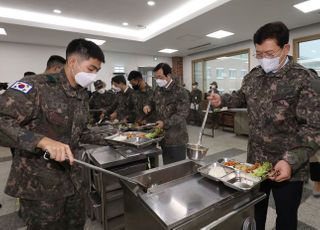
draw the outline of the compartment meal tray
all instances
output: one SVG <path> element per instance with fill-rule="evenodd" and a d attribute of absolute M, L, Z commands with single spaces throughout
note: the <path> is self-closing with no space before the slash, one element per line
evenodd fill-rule
<path fill-rule="evenodd" d="M 256 177 L 242 171 L 236 170 L 235 171 L 221 178 L 221 181 L 227 186 L 235 189 L 241 191 L 245 191 L 250 190 L 263 181 L 262 180 L 260 177 Z"/>
<path fill-rule="evenodd" d="M 203 176 L 210 179 L 217 181 L 220 181 L 222 177 L 227 175 L 228 174 L 233 172 L 234 170 L 231 168 L 218 163 L 219 162 L 214 162 L 214 163 L 206 165 L 200 168 L 198 168 L 198 172 Z"/>
<path fill-rule="evenodd" d="M 264 180 L 266 178 L 263 178 L 257 177 L 243 171 L 239 170 L 238 170 L 232 167 L 223 165 L 223 162 L 219 161 L 222 163 L 216 162 L 212 163 L 204 166 L 198 169 L 198 172 L 203 176 L 212 180 L 216 181 L 220 181 L 226 185 L 226 186 L 230 187 L 239 191 L 247 191 L 252 189 Z M 241 163 L 247 165 L 252 165 L 245 163 Z"/>
<path fill-rule="evenodd" d="M 134 135 L 143 134 L 143 132 L 122 132 L 111 136 L 106 137 L 105 140 L 109 143 L 119 144 L 133 146 L 137 148 L 142 148 L 153 144 L 158 142 L 162 140 L 164 136 L 159 137 L 157 138 L 153 138 L 153 139 L 136 136 L 131 138 L 127 138 L 129 134 Z"/>

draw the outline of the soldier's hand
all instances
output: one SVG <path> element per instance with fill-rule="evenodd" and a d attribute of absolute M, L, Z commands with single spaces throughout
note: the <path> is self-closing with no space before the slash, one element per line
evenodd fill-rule
<path fill-rule="evenodd" d="M 291 167 L 288 162 L 284 160 L 279 160 L 275 166 L 274 165 L 274 170 L 278 172 L 278 173 L 273 176 L 268 178 L 277 182 L 281 182 L 287 180 L 289 180 L 291 178 L 292 170 L 291 172 Z"/>
<path fill-rule="evenodd" d="M 37 145 L 37 147 L 42 149 L 44 151 L 48 151 L 50 154 L 50 158 L 56 161 L 61 162 L 67 160 L 65 159 L 69 159 L 70 164 L 72 165 L 74 161 L 74 157 L 69 146 L 69 145 L 62 143 L 46 137 L 45 137 L 41 139 Z"/>
<path fill-rule="evenodd" d="M 156 126 L 154 127 L 162 129 L 164 128 L 164 122 L 160 120 L 159 120 L 157 121 L 156 122 Z"/>
<path fill-rule="evenodd" d="M 151 108 L 148 106 L 144 106 L 143 108 L 143 112 L 146 114 L 150 113 L 151 112 Z"/>
<path fill-rule="evenodd" d="M 213 94 L 211 94 L 206 98 L 209 100 L 210 100 L 213 107 L 219 107 L 221 104 L 221 98 L 219 94 L 211 93 Z"/>
<path fill-rule="evenodd" d="M 110 120 L 113 121 L 117 118 L 117 114 L 118 113 L 114 112 L 110 115 Z"/>

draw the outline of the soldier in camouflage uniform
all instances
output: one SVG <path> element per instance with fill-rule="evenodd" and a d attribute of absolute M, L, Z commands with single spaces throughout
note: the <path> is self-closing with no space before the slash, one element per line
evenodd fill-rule
<path fill-rule="evenodd" d="M 163 161 L 164 165 L 185 159 L 186 155 L 186 145 L 188 141 L 188 136 L 186 124 L 186 118 L 188 117 L 190 102 L 187 92 L 174 81 L 171 76 L 171 67 L 165 63 L 160 63 L 155 67 L 154 72 L 158 86 L 155 91 L 151 101 L 144 108 L 144 112 L 148 115 L 153 109 L 156 113 L 157 120 L 157 127 L 165 129 L 165 137 L 161 142 Z"/>
<path fill-rule="evenodd" d="M 89 103 L 90 110 L 95 110 L 91 112 L 90 112 L 92 116 L 93 121 L 91 122 L 95 123 L 97 122 L 105 116 L 107 116 L 110 114 L 105 114 L 105 111 L 110 107 L 111 107 L 116 98 L 116 94 L 111 90 L 106 91 L 105 86 L 106 88 L 106 83 L 100 80 L 97 80 L 94 84 L 96 90 L 91 97 Z M 100 111 L 95 111 L 98 110 Z"/>
<path fill-rule="evenodd" d="M 256 57 L 261 64 L 254 69 L 244 78 L 241 89 L 231 95 L 226 94 L 221 96 L 215 94 L 209 98 L 214 106 L 243 107 L 248 107 L 249 129 L 248 162 L 252 163 L 268 161 L 272 163 L 277 174 L 272 175 L 260 185 L 260 191 L 265 192 L 269 198 L 270 191 L 272 190 L 277 212 L 276 229 L 282 230 L 287 229 L 297 229 L 297 214 L 301 199 L 304 181 L 308 180 L 308 160 L 319 149 L 320 139 L 320 97 L 311 83 L 315 76 L 311 72 L 300 65 L 293 62 L 292 57 L 288 56 L 289 48 L 289 32 L 286 26 L 281 22 L 267 23 L 254 34 L 254 42 L 256 49 Z M 257 224 L 257 229 L 264 229 L 268 205 L 268 199 L 266 199 L 255 206 L 255 217 Z"/>
<path fill-rule="evenodd" d="M 132 99 L 133 89 L 127 86 L 126 78 L 122 75 L 118 75 L 112 78 L 112 84 L 114 89 L 118 92 L 117 95 L 116 99 L 112 105 L 111 107 L 106 110 L 106 114 L 111 114 L 109 119 L 113 120 L 117 119 L 124 122 L 133 122 L 135 118 L 133 110 L 134 110 Z"/>
<path fill-rule="evenodd" d="M 143 80 L 142 75 L 140 72 L 136 71 L 131 71 L 128 76 L 128 80 L 132 86 L 134 90 L 133 94 L 132 95 L 132 101 L 134 109 L 135 117 L 135 122 L 143 124 L 148 123 L 155 122 L 155 112 L 153 112 L 153 111 L 146 115 L 143 111 L 143 107 L 150 101 L 153 95 L 153 91 L 151 87 Z"/>
<path fill-rule="evenodd" d="M 189 116 L 195 125 L 201 126 L 201 109 L 200 107 L 202 99 L 202 91 L 198 89 L 198 82 L 194 82 L 192 85 L 192 90 L 190 94 L 190 112 Z"/>
<path fill-rule="evenodd" d="M 100 48 L 92 42 L 81 39 L 76 39 L 69 44 L 66 51 L 67 63 L 65 67 L 60 73 L 48 75 L 44 74 L 25 77 L 11 86 L 0 99 L 1 112 L 0 117 L 0 145 L 16 148 L 5 192 L 11 196 L 20 198 L 21 204 L 21 214 L 27 225 L 27 230 L 40 230 L 83 229 L 85 222 L 83 179 L 79 165 L 73 165 L 74 157 L 78 158 L 78 152 L 79 142 L 87 138 L 81 134 L 86 128 L 88 113 L 88 97 L 85 88 L 95 80 L 96 74 L 104 60 L 104 55 Z M 49 151 L 51 159 L 47 161 L 42 158 L 45 150 Z M 67 157 L 71 163 L 64 162 Z"/>

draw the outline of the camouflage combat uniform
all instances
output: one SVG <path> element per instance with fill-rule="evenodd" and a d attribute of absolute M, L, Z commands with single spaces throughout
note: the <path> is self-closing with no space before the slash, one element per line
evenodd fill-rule
<path fill-rule="evenodd" d="M 28 229 L 82 229 L 85 222 L 85 216 L 83 196 L 83 180 L 81 167 L 75 163 L 72 167 L 66 162 L 61 163 L 51 160 L 47 161 L 42 158 L 43 152 L 35 146 L 44 136 L 69 145 L 76 158 L 78 145 L 83 131 L 86 127 L 88 115 L 88 96 L 85 89 L 80 87 L 72 88 L 63 70 L 61 73 L 50 75 L 38 75 L 26 77 L 13 85 L 0 98 L 1 111 L 0 116 L 0 142 L 1 146 L 15 147 L 15 153 L 5 191 L 8 195 L 21 199 L 22 216 L 28 225 Z"/>
<path fill-rule="evenodd" d="M 154 122 L 155 122 L 155 113 L 152 111 L 150 114 L 146 115 L 143 111 L 143 107 L 149 102 L 153 95 L 153 91 L 151 87 L 146 84 L 145 91 L 137 90 L 134 91 L 132 95 L 132 101 L 134 109 L 135 117 L 135 121 L 141 121 L 145 120 L 147 123 Z"/>
<path fill-rule="evenodd" d="M 167 146 L 178 146 L 185 145 L 188 141 L 188 134 L 186 124 L 186 119 L 188 115 L 190 102 L 187 93 L 183 88 L 179 87 L 175 81 L 172 81 L 168 88 L 162 87 L 157 87 L 154 92 L 152 99 L 148 104 L 152 109 L 156 111 L 156 119 L 164 122 L 165 137 L 162 142 L 162 145 Z"/>
<path fill-rule="evenodd" d="M 235 107 L 248 107 L 248 113 L 249 125 L 248 162 L 252 163 L 257 162 L 269 161 L 274 165 L 280 160 L 285 160 L 291 165 L 292 171 L 292 181 L 302 181 L 308 179 L 308 165 L 309 157 L 314 154 L 319 147 L 320 141 L 320 98 L 310 82 L 314 78 L 309 71 L 300 65 L 294 63 L 291 57 L 289 57 L 289 62 L 277 72 L 266 74 L 260 66 L 255 68 L 245 77 L 241 89 L 231 95 L 227 94 L 222 96 L 222 106 Z"/>
<path fill-rule="evenodd" d="M 116 112 L 117 114 L 117 119 L 121 121 L 122 120 L 126 120 L 129 122 L 133 122 L 135 118 L 134 117 L 134 109 L 132 99 L 132 94 L 134 93 L 132 88 L 128 87 L 126 91 L 117 93 L 117 95 L 116 99 L 110 108 L 106 110 L 106 113 L 109 114 Z"/>
<path fill-rule="evenodd" d="M 92 117 L 94 122 L 98 122 L 100 119 L 100 115 L 110 107 L 111 107 L 116 98 L 116 94 L 111 90 L 109 90 L 102 94 L 101 94 L 98 92 L 94 92 L 90 99 L 89 103 L 90 111 L 91 109 L 98 110 L 102 110 L 99 112 L 91 112 Z M 106 116 L 111 115 L 109 114 L 105 114 Z"/>

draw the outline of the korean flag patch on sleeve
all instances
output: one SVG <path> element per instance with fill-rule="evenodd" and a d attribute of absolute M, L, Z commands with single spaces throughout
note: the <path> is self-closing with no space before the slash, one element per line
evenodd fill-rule
<path fill-rule="evenodd" d="M 24 82 L 17 82 L 13 84 L 10 88 L 20 91 L 26 94 L 32 89 L 32 85 L 29 84 Z"/>

